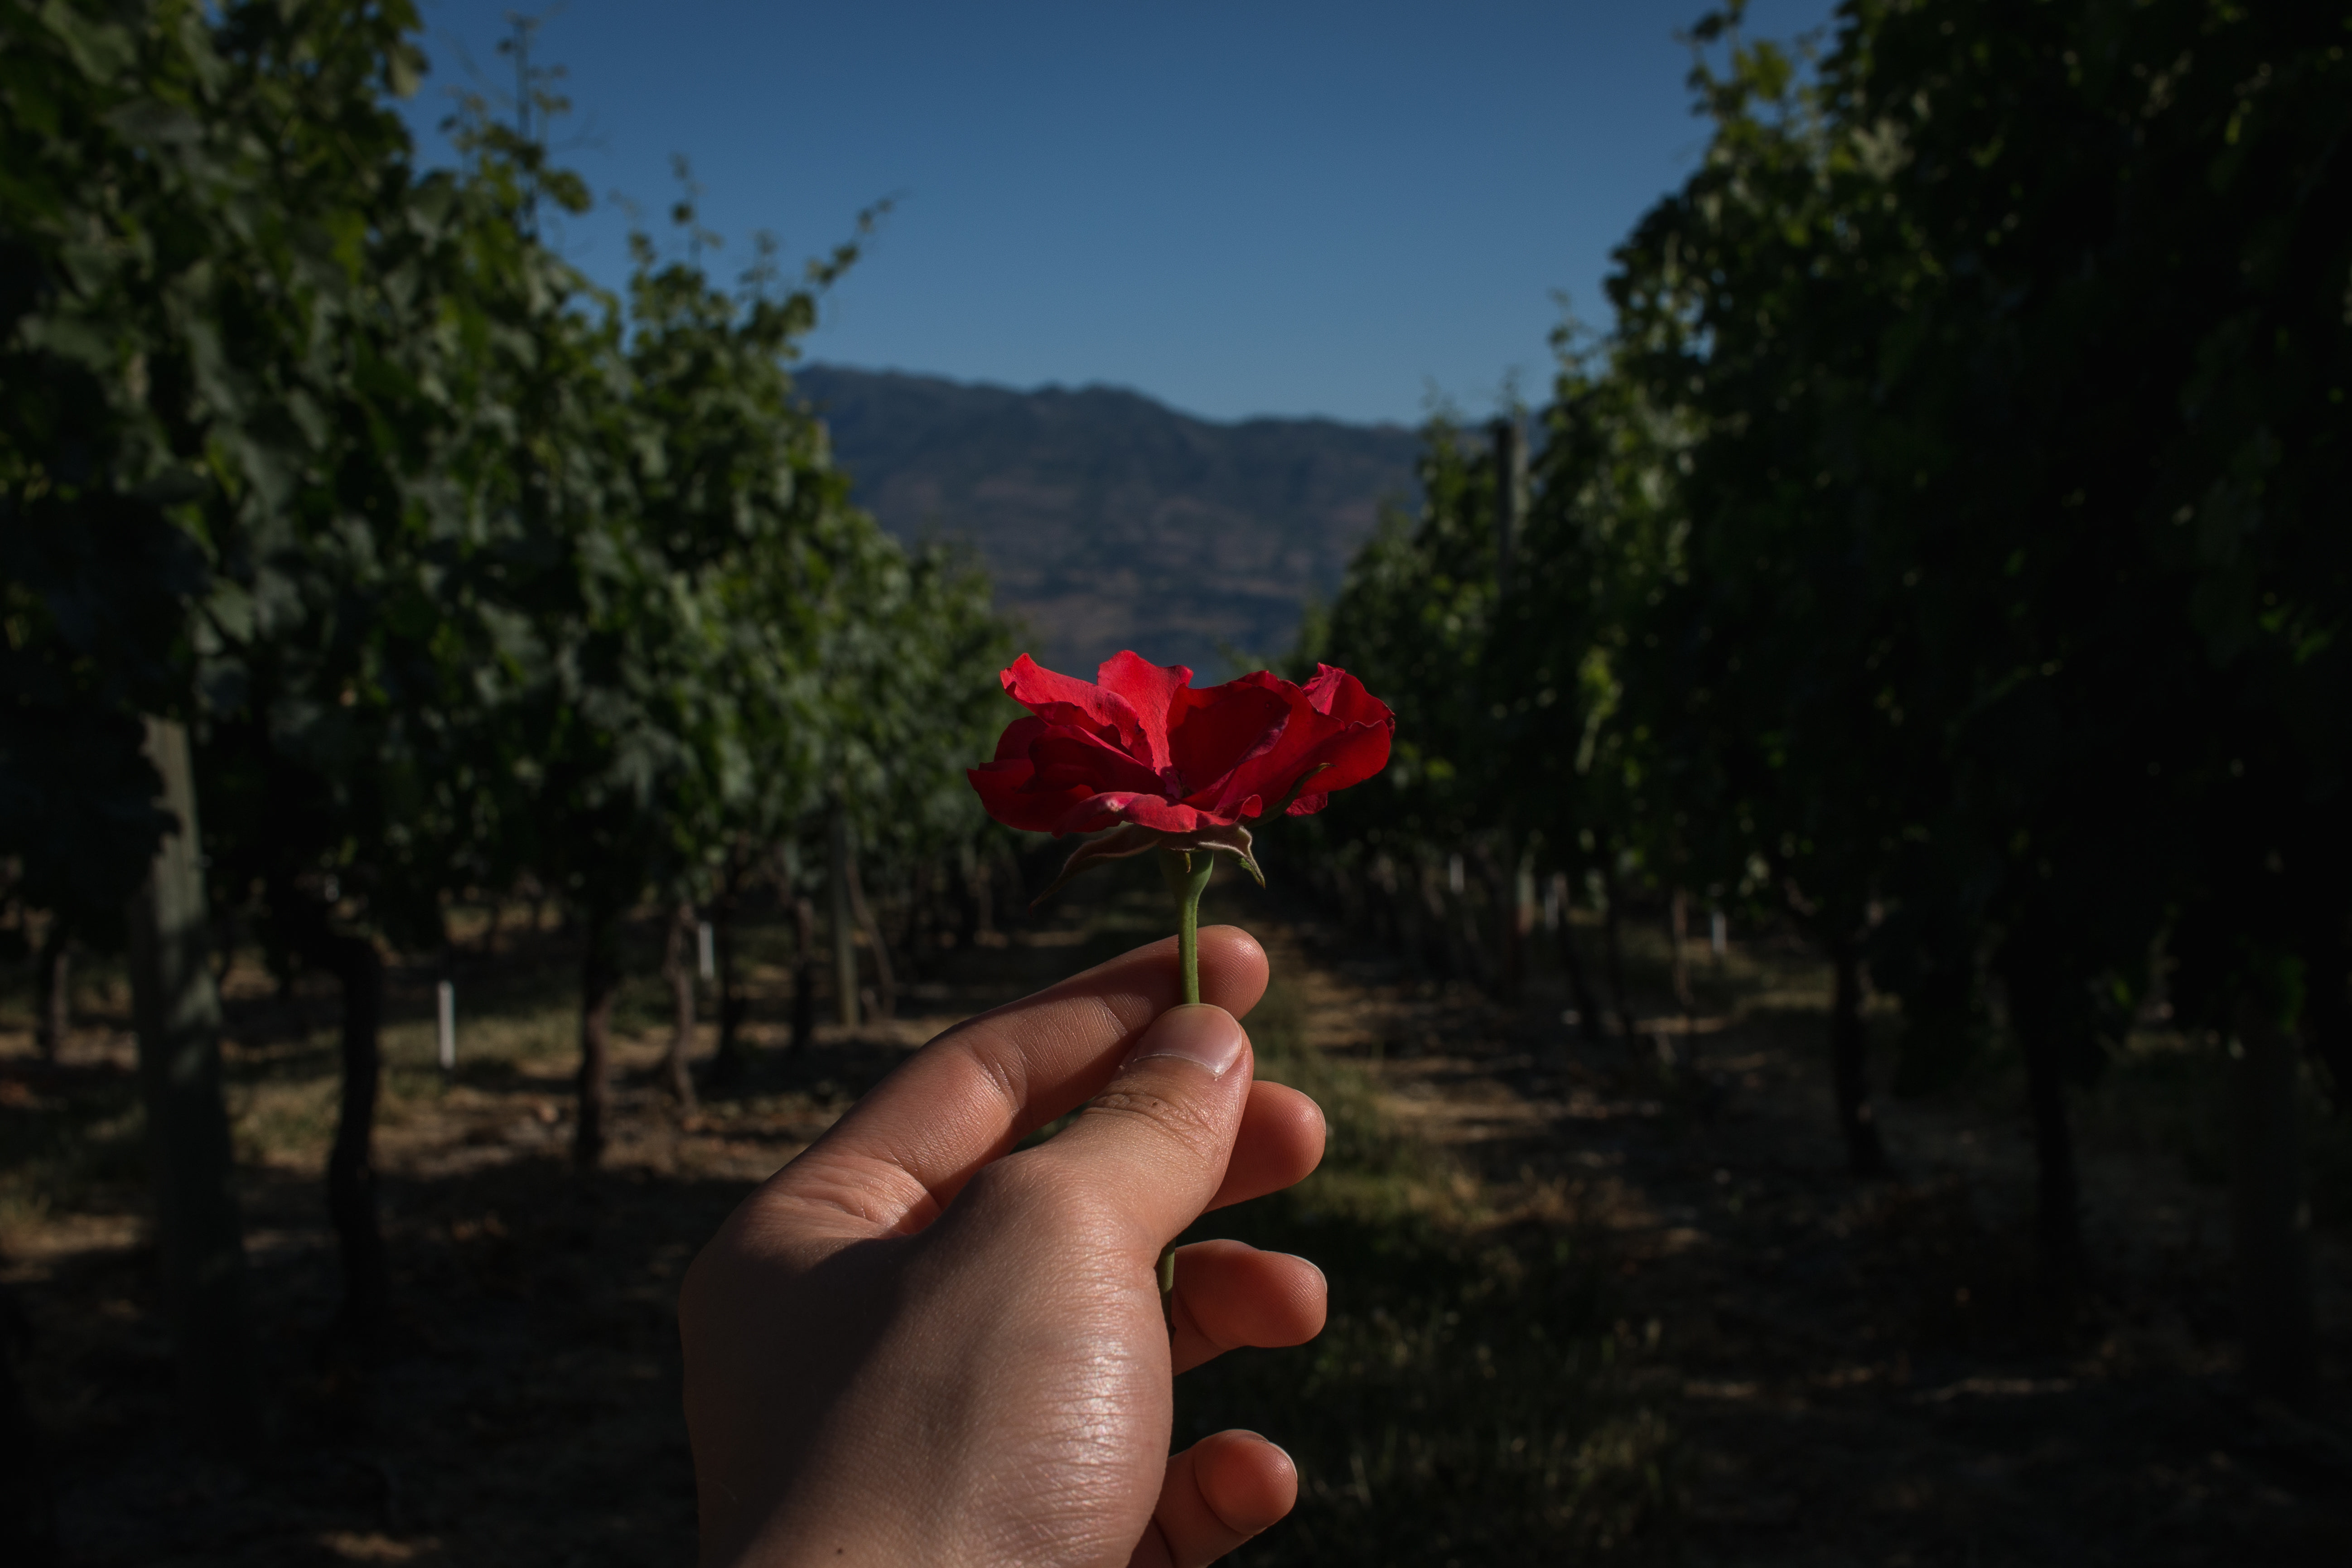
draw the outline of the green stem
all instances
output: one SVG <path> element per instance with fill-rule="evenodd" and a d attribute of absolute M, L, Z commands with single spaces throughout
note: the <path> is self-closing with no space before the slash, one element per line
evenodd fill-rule
<path fill-rule="evenodd" d="M 1198 910 L 1200 899 L 1212 876 L 1214 857 L 1209 852 L 1162 849 L 1159 857 L 1162 875 L 1178 906 L 1179 958 L 1183 1003 L 1193 1005 L 1201 1001 L 1198 971 Z"/>
<path fill-rule="evenodd" d="M 1179 959 L 1182 1003 L 1196 1005 L 1201 1000 L 1198 967 L 1198 912 L 1200 900 L 1213 870 L 1213 857 L 1209 851 L 1160 850 L 1159 858 L 1163 877 L 1178 906 Z M 1156 1273 L 1163 1310 L 1171 1336 L 1173 1332 L 1174 1250 L 1172 1242 L 1159 1258 Z"/>

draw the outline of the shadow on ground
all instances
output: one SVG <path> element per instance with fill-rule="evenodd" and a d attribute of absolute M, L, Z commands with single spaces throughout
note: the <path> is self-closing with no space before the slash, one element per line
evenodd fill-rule
<path fill-rule="evenodd" d="M 1240 1564 L 1530 1564 L 1587 1560 L 1771 1565 L 2339 1563 L 2352 1560 L 2342 1202 L 2318 1209 L 2329 1384 L 2316 1418 L 2251 1403 L 2233 1383 L 2225 1241 L 2192 1068 L 2161 1064 L 2112 1086 L 2084 1118 L 2094 1289 L 2062 1302 L 2042 1292 L 2023 1247 L 2028 1150 L 1999 1076 L 1885 1110 L 1898 1180 L 1857 1185 L 1838 1168 L 1822 1062 L 1819 974 L 1799 954 L 1758 949 L 1706 986 L 1675 1077 L 1625 1041 L 1573 1038 L 1545 976 L 1517 1010 L 1400 973 L 1318 918 L 1221 885 L 1212 909 L 1265 935 L 1279 981 L 1251 1024 L 1265 1074 L 1307 1087 L 1332 1113 L 1332 1159 L 1306 1186 L 1200 1226 L 1315 1258 L 1332 1282 L 1331 1325 L 1302 1351 L 1235 1353 L 1179 1386 L 1178 1441 L 1230 1425 L 1260 1429 L 1292 1449 L 1304 1482 L 1297 1516 L 1237 1556 Z M 691 1558 L 693 1490 L 678 1404 L 674 1298 L 686 1262 L 731 1206 L 936 1028 L 1162 933 L 1165 913 L 1148 881 L 1108 879 L 1001 944 L 954 954 L 904 989 L 900 1021 L 784 1051 L 787 948 L 775 930 L 748 936 L 757 1068 L 738 1089 L 685 1112 L 653 1085 L 664 998 L 642 977 L 625 1002 L 612 1164 L 586 1178 L 568 1167 L 570 951 L 558 931 L 512 932 L 501 960 L 463 975 L 469 1045 L 452 1082 L 429 1068 L 430 972 L 399 977 L 382 1148 L 397 1312 L 385 1343 L 362 1359 L 327 1345 L 338 1286 L 317 1183 L 332 1110 L 331 1016 L 318 993 L 244 992 L 232 1058 L 267 1448 L 242 1470 L 174 1439 L 121 1020 L 96 1006 L 63 1070 L 42 1069 L 0 1021 L 0 1268 L 30 1335 L 19 1355 L 71 1563 L 655 1563 Z M 1636 1011 L 1665 1016 L 1663 961 L 1636 945 Z"/>

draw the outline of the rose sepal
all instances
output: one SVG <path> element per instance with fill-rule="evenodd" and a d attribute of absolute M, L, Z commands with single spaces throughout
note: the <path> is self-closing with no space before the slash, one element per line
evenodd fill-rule
<path fill-rule="evenodd" d="M 1204 851 L 1231 858 L 1262 888 L 1265 885 L 1264 876 L 1253 855 L 1253 836 L 1248 828 L 1237 822 L 1230 825 L 1206 826 L 1188 834 L 1160 834 L 1162 848 L 1182 852 Z"/>
<path fill-rule="evenodd" d="M 1034 910 L 1079 873 L 1099 864 L 1157 851 L 1213 854 L 1229 858 L 1245 870 L 1260 887 L 1265 886 L 1263 873 L 1253 855 L 1253 834 L 1239 823 L 1224 826 L 1210 825 L 1186 833 L 1164 832 L 1127 823 L 1082 842 L 1068 858 L 1055 879 L 1030 903 Z"/>

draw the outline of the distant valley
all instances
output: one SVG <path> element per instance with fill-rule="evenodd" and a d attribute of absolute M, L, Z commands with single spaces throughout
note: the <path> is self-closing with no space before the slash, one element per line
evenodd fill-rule
<path fill-rule="evenodd" d="M 1260 664 L 1291 648 L 1307 596 L 1329 597 L 1385 505 L 1415 505 L 1417 435 L 1409 429 L 1307 419 L 1256 419 L 1229 424 L 1193 419 L 1133 392 L 1097 386 L 1029 392 L 906 374 L 819 365 L 800 368 L 794 379 L 829 423 L 836 462 L 853 477 L 856 499 L 898 538 L 968 541 L 990 569 L 1000 606 L 1027 622 L 1027 648 L 1044 662 L 1083 674 L 1123 647 L 1160 662 L 1190 664 L 1203 682 L 1227 674 L 1234 658 Z"/>

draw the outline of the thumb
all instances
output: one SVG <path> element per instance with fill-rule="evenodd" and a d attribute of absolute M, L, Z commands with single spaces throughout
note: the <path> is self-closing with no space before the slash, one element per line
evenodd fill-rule
<path fill-rule="evenodd" d="M 1188 1005 L 1165 1011 L 1145 1030 L 1106 1089 L 1087 1106 L 1072 1124 L 1038 1151 L 1085 1189 L 1111 1196 L 1138 1248 L 1156 1252 L 1205 1210 L 1223 1178 L 1252 1082 L 1252 1054 L 1246 1035 L 1233 1016 L 1213 1005 Z"/>

